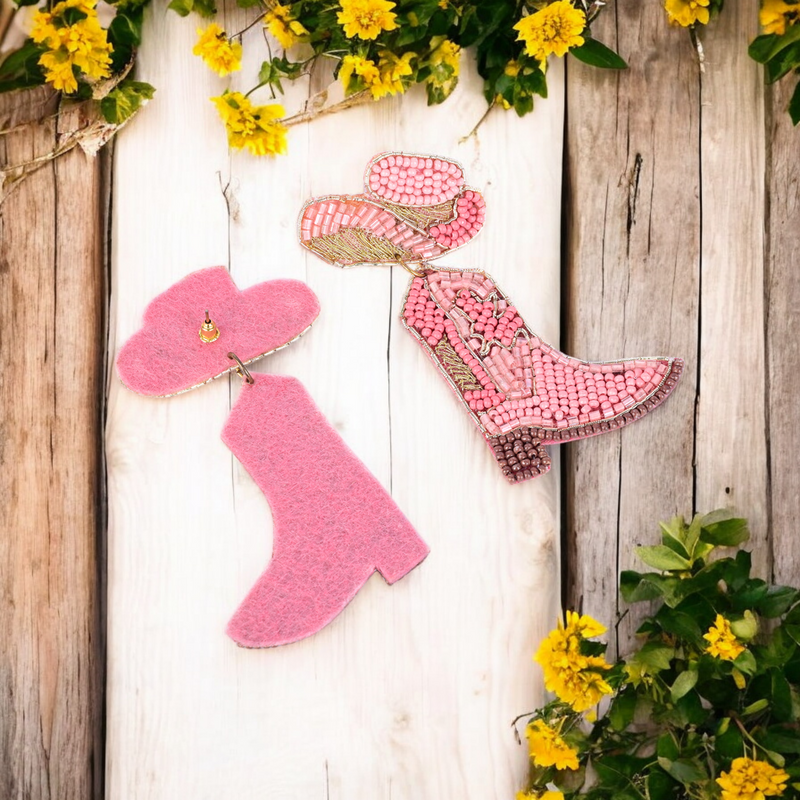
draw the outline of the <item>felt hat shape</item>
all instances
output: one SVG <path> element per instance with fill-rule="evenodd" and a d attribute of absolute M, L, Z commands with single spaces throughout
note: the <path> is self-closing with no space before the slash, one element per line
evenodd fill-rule
<path fill-rule="evenodd" d="M 139 393 L 164 397 L 189 390 L 236 368 L 246 380 L 222 432 L 223 441 L 239 459 L 270 502 L 273 520 L 273 553 L 271 561 L 228 624 L 227 633 L 241 646 L 257 648 L 286 644 L 311 635 L 335 619 L 376 569 L 391 584 L 419 564 L 430 551 L 392 499 L 326 420 L 300 382 L 292 377 L 249 373 L 244 364 L 282 348 L 306 331 L 321 309 L 315 295 L 303 282 L 275 279 L 240 292 L 225 269 L 218 267 L 194 272 L 153 300 L 145 312 L 142 328 L 121 348 L 116 365 L 123 383 Z"/>
<path fill-rule="evenodd" d="M 466 244 L 480 231 L 484 221 L 485 202 L 480 192 L 465 185 L 462 167 L 452 160 L 430 156 L 399 153 L 382 153 L 371 160 L 366 169 L 363 195 L 332 195 L 313 199 L 304 206 L 299 219 L 299 236 L 302 244 L 330 263 L 344 267 L 367 263 L 417 263 L 439 257 Z"/>
<path fill-rule="evenodd" d="M 125 386 L 140 394 L 165 397 L 187 391 L 238 368 L 237 363 L 226 355 L 233 351 L 245 365 L 286 346 L 308 330 L 321 311 L 319 301 L 309 287 L 300 281 L 284 279 L 264 282 L 242 291 L 237 288 L 227 270 L 220 266 L 197 271 L 176 283 L 152 301 L 145 312 L 142 328 L 124 344 L 117 358 L 118 373 Z M 211 344 L 198 335 L 207 311 L 219 331 L 219 337 Z"/>
<path fill-rule="evenodd" d="M 485 439 L 505 476 L 512 484 L 546 473 L 552 464 L 544 445 L 568 442 L 612 431 L 638 420 L 660 405 L 674 389 L 683 370 L 683 360 L 675 357 L 643 357 L 594 362 L 572 357 L 547 343 L 533 331 L 516 306 L 488 273 L 471 269 L 435 268 L 428 262 L 469 242 L 483 225 L 486 207 L 479 191 L 466 188 L 462 166 L 446 158 L 386 152 L 375 157 L 367 166 L 364 195 L 339 195 L 314 199 L 304 205 L 299 222 L 300 243 L 333 265 L 342 266 L 369 263 L 399 263 L 414 273 L 403 305 L 402 322 L 431 359 Z"/>

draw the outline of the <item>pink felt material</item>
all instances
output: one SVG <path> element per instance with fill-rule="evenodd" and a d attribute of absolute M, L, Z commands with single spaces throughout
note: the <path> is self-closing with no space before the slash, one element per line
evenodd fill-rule
<path fill-rule="evenodd" d="M 228 634 L 240 645 L 254 648 L 281 645 L 307 637 L 324 627 L 344 609 L 370 575 L 377 569 L 390 585 L 424 560 L 429 550 L 394 501 L 330 426 L 300 382 L 293 378 L 258 374 L 253 385 L 245 384 L 221 435 L 225 443 L 240 460 L 266 496 L 272 509 L 274 524 L 273 558 L 229 623 Z"/>
<path fill-rule="evenodd" d="M 243 291 L 239 291 L 225 267 L 212 267 L 191 274 L 154 299 L 146 309 L 142 328 L 124 344 L 117 358 L 117 370 L 122 381 L 132 390 L 145 395 L 166 396 L 186 391 L 234 369 L 237 365 L 226 355 L 231 351 L 246 363 L 282 347 L 303 333 L 320 313 L 319 301 L 307 285 L 299 281 L 282 279 L 261 283 Z M 207 310 L 220 331 L 219 339 L 211 343 L 203 342 L 198 334 Z"/>

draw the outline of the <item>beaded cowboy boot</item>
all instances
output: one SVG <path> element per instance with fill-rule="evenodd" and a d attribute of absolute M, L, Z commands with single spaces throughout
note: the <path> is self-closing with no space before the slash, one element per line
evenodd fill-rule
<path fill-rule="evenodd" d="M 152 301 L 145 312 L 143 328 L 122 347 L 117 360 L 118 375 L 129 388 L 142 394 L 163 397 L 187 391 L 235 369 L 246 379 L 223 432 L 223 439 L 267 497 L 273 513 L 273 558 L 231 620 L 226 631 L 238 644 L 248 647 L 269 647 L 288 643 L 312 635 L 336 617 L 376 569 L 391 584 L 422 562 L 429 550 L 389 495 L 327 422 L 299 381 L 289 377 L 250 374 L 245 364 L 287 345 L 308 330 L 320 311 L 316 295 L 303 283 L 291 280 L 272 280 L 239 292 L 225 268 L 216 267 L 191 274 Z"/>
<path fill-rule="evenodd" d="M 641 358 L 598 363 L 573 358 L 547 344 L 527 325 L 512 302 L 487 273 L 476 270 L 433 269 L 427 262 L 466 244 L 483 227 L 485 203 L 479 192 L 464 185 L 461 167 L 446 159 L 400 154 L 380 154 L 369 163 L 365 177 L 365 194 L 331 196 L 310 201 L 301 212 L 299 231 L 301 244 L 332 264 L 343 267 L 366 263 L 417 264 L 403 306 L 402 323 L 426 351 L 483 435 L 508 481 L 517 482 L 548 472 L 551 462 L 543 444 L 568 442 L 607 432 L 636 421 L 660 404 L 674 390 L 683 368 L 682 358 Z"/>

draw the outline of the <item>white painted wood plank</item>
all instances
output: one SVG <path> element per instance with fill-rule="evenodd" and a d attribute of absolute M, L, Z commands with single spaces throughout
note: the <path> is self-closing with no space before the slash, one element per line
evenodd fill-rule
<path fill-rule="evenodd" d="M 208 97 L 223 85 L 188 58 L 195 25 L 170 15 L 149 21 L 142 75 L 159 86 L 159 100 L 118 141 L 114 236 L 114 329 L 119 344 L 136 329 L 145 302 L 191 269 L 227 262 L 241 288 L 276 276 L 305 279 L 322 300 L 322 315 L 305 338 L 261 363 L 256 369 L 298 376 L 346 441 L 385 485 L 433 549 L 420 567 L 391 588 L 374 575 L 339 618 L 312 638 L 274 650 L 246 651 L 224 637 L 224 624 L 270 557 L 272 524 L 266 499 L 218 438 L 239 383 L 225 380 L 170 400 L 150 400 L 128 393 L 112 376 L 108 432 L 111 519 L 108 798 L 329 798 L 333 800 L 510 797 L 525 779 L 526 751 L 515 743 L 508 723 L 539 700 L 539 678 L 529 656 L 556 615 L 558 584 L 558 488 L 555 474 L 513 487 L 506 484 L 487 449 L 432 366 L 399 322 L 398 306 L 409 276 L 398 268 L 335 269 L 303 250 L 296 240 L 295 223 L 304 199 L 328 192 L 358 192 L 366 160 L 384 148 L 439 152 L 463 161 L 469 181 L 486 192 L 489 214 L 486 228 L 470 247 L 447 258 L 448 263 L 492 272 L 537 331 L 555 343 L 558 331 L 562 76 L 557 66 L 549 72 L 553 98 L 524 120 L 495 111 L 472 141 L 458 143 L 484 111 L 477 76 L 467 75 L 457 97 L 431 111 L 420 94 L 352 111 L 291 131 L 289 156 L 271 161 L 227 152 Z M 232 214 L 229 223 L 216 172 L 228 183 Z M 306 88 L 291 87 L 284 105 L 298 104 Z M 191 197 L 191 214 L 180 208 Z"/>

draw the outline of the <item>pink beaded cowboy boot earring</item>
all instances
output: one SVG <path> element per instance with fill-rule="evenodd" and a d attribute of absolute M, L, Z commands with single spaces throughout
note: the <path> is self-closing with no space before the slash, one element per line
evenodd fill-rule
<path fill-rule="evenodd" d="M 145 311 L 143 328 L 122 347 L 116 363 L 121 380 L 131 389 L 142 394 L 163 397 L 189 390 L 235 369 L 244 379 L 242 389 L 222 432 L 223 441 L 242 463 L 270 502 L 274 524 L 272 560 L 230 621 L 227 632 L 240 646 L 265 647 L 289 643 L 313 634 L 334 619 L 376 569 L 391 584 L 422 562 L 429 550 L 386 491 L 334 431 L 297 378 L 249 373 L 245 364 L 285 346 L 307 331 L 319 312 L 318 299 L 303 282 L 276 279 L 239 292 L 224 267 L 216 267 L 193 273 L 156 298 Z"/>
<path fill-rule="evenodd" d="M 462 166 L 443 158 L 389 152 L 375 157 L 366 169 L 364 194 L 316 198 L 304 205 L 298 225 L 301 244 L 331 264 L 342 267 L 364 264 L 400 264 L 414 273 L 405 299 L 402 322 L 430 357 L 484 437 L 505 476 L 512 484 L 548 472 L 551 461 L 543 445 L 569 442 L 613 430 L 637 420 L 659 405 L 673 391 L 683 368 L 683 359 L 670 357 L 629 359 L 598 363 L 573 358 L 547 344 L 531 330 L 508 297 L 485 271 L 435 268 L 427 262 L 464 245 L 476 235 L 484 223 L 485 202 L 479 192 L 464 185 Z"/>

